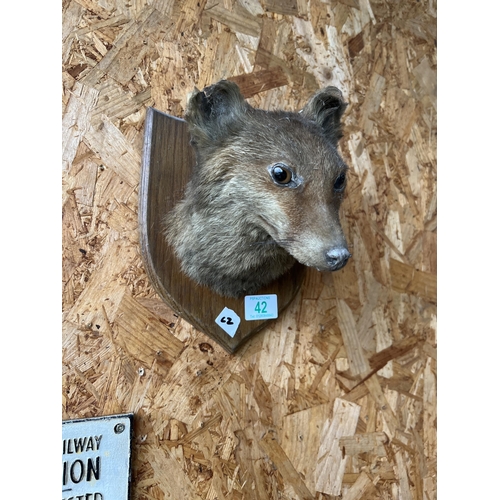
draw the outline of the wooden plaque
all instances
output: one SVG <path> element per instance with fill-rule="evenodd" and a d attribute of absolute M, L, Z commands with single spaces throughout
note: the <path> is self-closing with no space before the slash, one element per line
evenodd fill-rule
<path fill-rule="evenodd" d="M 238 299 L 222 297 L 208 288 L 197 284 L 183 273 L 173 251 L 163 235 L 163 221 L 166 215 L 183 196 L 185 187 L 191 176 L 192 169 L 195 164 L 195 154 L 190 144 L 187 123 L 183 120 L 163 113 L 153 108 L 149 108 L 146 119 L 142 171 L 139 199 L 139 223 L 141 252 L 148 276 L 156 291 L 173 310 L 197 329 L 203 332 L 232 354 L 246 340 L 273 320 L 245 320 L 244 297 Z M 271 284 L 261 289 L 256 295 L 276 294 L 278 302 L 278 314 L 282 313 L 298 292 L 304 276 L 304 266 L 297 263 L 289 272 Z M 239 315 L 240 323 L 233 337 L 220 327 L 215 321 L 226 307 Z"/>

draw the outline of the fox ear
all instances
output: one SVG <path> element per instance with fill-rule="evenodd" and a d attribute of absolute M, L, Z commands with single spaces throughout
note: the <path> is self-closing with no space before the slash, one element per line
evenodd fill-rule
<path fill-rule="evenodd" d="M 195 145 L 210 145 L 210 143 L 218 142 L 239 129 L 245 114 L 250 106 L 245 100 L 236 84 L 226 80 L 222 80 L 200 91 L 196 89 L 189 95 L 185 117 L 188 124 Z"/>
<path fill-rule="evenodd" d="M 341 91 L 337 87 L 330 86 L 319 91 L 311 97 L 301 112 L 304 117 L 318 124 L 322 130 L 324 135 L 336 145 L 342 136 L 342 126 L 340 120 L 348 104 L 343 99 Z"/>

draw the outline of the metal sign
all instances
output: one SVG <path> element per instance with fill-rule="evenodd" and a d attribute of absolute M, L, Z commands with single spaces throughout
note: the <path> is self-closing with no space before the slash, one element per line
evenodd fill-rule
<path fill-rule="evenodd" d="M 130 482 L 132 422 L 132 414 L 117 415 L 85 419 L 62 421 L 62 500 L 129 500 Z"/>

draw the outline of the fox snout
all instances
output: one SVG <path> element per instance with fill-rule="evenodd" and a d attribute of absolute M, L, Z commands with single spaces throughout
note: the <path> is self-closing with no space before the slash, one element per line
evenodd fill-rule
<path fill-rule="evenodd" d="M 346 265 L 348 260 L 351 256 L 350 252 L 344 247 L 335 247 L 328 250 L 325 255 L 327 265 L 330 271 L 334 271 L 338 270 L 342 268 Z"/>
<path fill-rule="evenodd" d="M 315 268 L 319 271 L 324 272 L 330 272 L 342 269 L 348 262 L 351 256 L 344 237 L 339 226 L 335 229 L 336 236 L 327 238 L 320 236 L 321 231 L 315 232 L 310 230 L 302 232 L 299 237 L 284 238 L 278 243 L 298 261 L 306 266 Z"/>

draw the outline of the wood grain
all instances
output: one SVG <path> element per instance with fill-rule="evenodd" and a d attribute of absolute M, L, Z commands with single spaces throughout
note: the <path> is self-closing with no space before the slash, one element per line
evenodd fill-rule
<path fill-rule="evenodd" d="M 172 498 L 256 500 L 289 499 L 436 500 L 437 476 L 437 374 L 436 243 L 437 239 L 436 80 L 436 2 L 281 0 L 172 1 L 64 0 L 62 37 L 63 93 L 63 267 L 62 414 L 64 419 L 134 412 L 132 500 L 162 500 Z M 346 268 L 328 275 L 308 268 L 299 293 L 284 312 L 231 354 L 167 306 L 154 288 L 141 255 L 138 221 L 143 143 L 148 107 L 179 118 L 184 115 L 187 93 L 225 77 L 239 82 L 253 107 L 297 111 L 318 88 L 331 84 L 341 88 L 348 103 L 340 149 L 350 169 L 341 219 L 352 256 Z M 181 181 L 163 191 L 166 198 L 181 195 Z"/>

